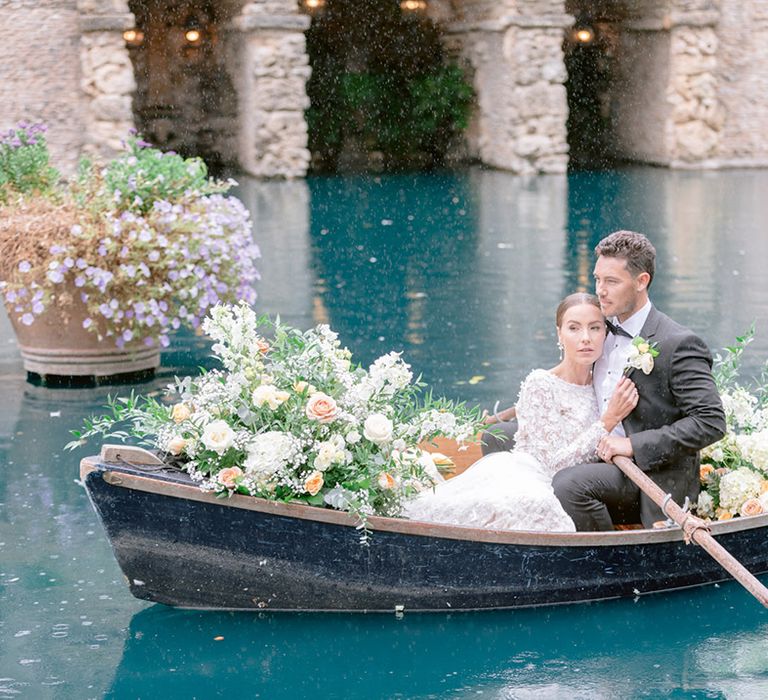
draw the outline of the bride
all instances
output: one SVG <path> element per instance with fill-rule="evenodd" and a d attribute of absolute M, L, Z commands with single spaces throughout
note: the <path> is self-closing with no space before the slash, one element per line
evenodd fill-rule
<path fill-rule="evenodd" d="M 638 395 L 634 383 L 625 376 L 621 379 L 604 413 L 600 416 L 592 383 L 592 365 L 601 356 L 606 334 L 605 322 L 596 297 L 585 292 L 568 295 L 559 305 L 556 312 L 558 344 L 562 352 L 561 362 L 551 370 L 535 369 L 523 381 L 516 407 L 518 426 L 514 450 L 489 454 L 475 463 L 462 474 L 418 495 L 405 505 L 404 515 L 410 519 L 485 528 L 545 531 L 575 531 L 575 526 L 555 496 L 551 485 L 554 474 L 565 467 L 597 460 L 596 449 L 599 439 L 614 429 L 636 406 Z"/>

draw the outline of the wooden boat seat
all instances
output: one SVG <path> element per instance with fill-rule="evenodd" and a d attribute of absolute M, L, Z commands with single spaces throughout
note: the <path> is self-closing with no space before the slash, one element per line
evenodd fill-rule
<path fill-rule="evenodd" d="M 451 459 L 454 464 L 454 469 L 449 472 L 442 472 L 446 478 L 451 478 L 456 476 L 464 471 L 472 464 L 477 461 L 482 457 L 481 446 L 479 442 L 467 443 L 463 450 L 454 440 L 442 437 L 438 437 L 429 442 L 422 443 L 420 447 L 429 452 L 436 453 L 440 453 Z"/>

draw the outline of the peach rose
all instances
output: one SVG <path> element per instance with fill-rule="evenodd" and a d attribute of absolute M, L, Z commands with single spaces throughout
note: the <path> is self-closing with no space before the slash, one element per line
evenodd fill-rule
<path fill-rule="evenodd" d="M 722 509 L 718 509 L 715 514 L 718 521 L 722 521 L 729 520 L 733 518 L 733 514 L 729 511 Z"/>
<path fill-rule="evenodd" d="M 395 488 L 396 484 L 396 480 L 390 473 L 386 472 L 381 472 L 378 477 L 377 481 L 380 488 L 387 490 L 391 490 Z"/>
<path fill-rule="evenodd" d="M 307 402 L 305 410 L 306 416 L 310 419 L 316 420 L 321 423 L 328 423 L 333 421 L 340 412 L 335 400 L 331 397 L 321 392 L 312 395 Z"/>
<path fill-rule="evenodd" d="M 322 472 L 318 471 L 313 471 L 307 478 L 304 485 L 305 490 L 312 496 L 316 495 L 324 485 L 324 480 Z"/>
<path fill-rule="evenodd" d="M 232 489 L 236 487 L 236 479 L 244 474 L 243 473 L 242 469 L 236 466 L 223 469 L 217 474 L 217 478 L 220 483 L 227 488 Z"/>
<path fill-rule="evenodd" d="M 739 512 L 740 516 L 745 517 L 759 515 L 764 512 L 761 504 L 759 500 L 755 498 L 750 498 L 743 503 Z"/>
<path fill-rule="evenodd" d="M 270 344 L 265 340 L 260 338 L 256 340 L 256 345 L 257 349 L 260 353 L 265 354 L 270 350 Z"/>
<path fill-rule="evenodd" d="M 760 485 L 760 494 L 767 493 L 768 493 L 768 480 L 763 480 Z"/>
<path fill-rule="evenodd" d="M 192 413 L 190 409 L 186 404 L 182 403 L 178 403 L 173 406 L 171 416 L 174 421 L 178 424 L 186 420 L 190 417 Z"/>
<path fill-rule="evenodd" d="M 715 469 L 715 473 L 719 476 L 723 476 L 729 472 L 729 469 L 725 467 L 722 467 Z"/>
<path fill-rule="evenodd" d="M 705 463 L 700 465 L 700 482 L 705 483 L 708 476 L 715 472 L 715 467 L 711 464 Z"/>
<path fill-rule="evenodd" d="M 180 436 L 174 436 L 169 442 L 167 447 L 167 451 L 174 455 L 179 455 L 183 450 L 186 446 L 188 441 Z"/>

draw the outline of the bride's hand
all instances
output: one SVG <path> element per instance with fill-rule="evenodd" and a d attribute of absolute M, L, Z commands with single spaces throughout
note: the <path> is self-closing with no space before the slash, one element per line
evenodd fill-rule
<path fill-rule="evenodd" d="M 607 431 L 611 432 L 615 427 L 618 424 L 631 413 L 637 405 L 639 396 L 636 386 L 632 380 L 624 376 L 619 381 L 613 393 L 606 409 L 602 417 L 602 421 Z"/>

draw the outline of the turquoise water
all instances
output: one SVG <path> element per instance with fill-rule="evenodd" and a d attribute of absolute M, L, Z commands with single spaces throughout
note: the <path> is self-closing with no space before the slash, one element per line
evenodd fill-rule
<path fill-rule="evenodd" d="M 61 450 L 70 433 L 117 388 L 51 389 L 28 384 L 5 316 L 0 316 L 0 378 L 3 400 L 0 416 L 0 698 L 177 698 L 240 697 L 285 698 L 768 698 L 768 613 L 733 584 L 654 597 L 548 609 L 482 613 L 388 616 L 194 613 L 153 606 L 130 597 L 104 534 L 77 480 L 77 461 L 96 447 L 73 454 Z M 487 405 L 514 401 L 520 379 L 532 367 L 555 363 L 553 309 L 564 293 L 591 286 L 591 250 L 602 235 L 621 226 L 646 231 L 659 249 L 659 271 L 651 292 L 656 305 L 700 332 L 713 348 L 722 347 L 756 320 L 759 334 L 744 362 L 748 372 L 756 371 L 768 355 L 768 187 L 768 172 L 680 173 L 641 168 L 609 173 L 523 179 L 478 169 L 449 174 L 314 179 L 296 182 L 241 181 L 240 194 L 254 213 L 256 237 L 263 251 L 259 307 L 301 327 L 328 321 L 362 363 L 396 348 L 438 392 Z M 205 341 L 186 334 L 176 337 L 158 378 L 132 388 L 149 392 L 208 361 Z"/>

